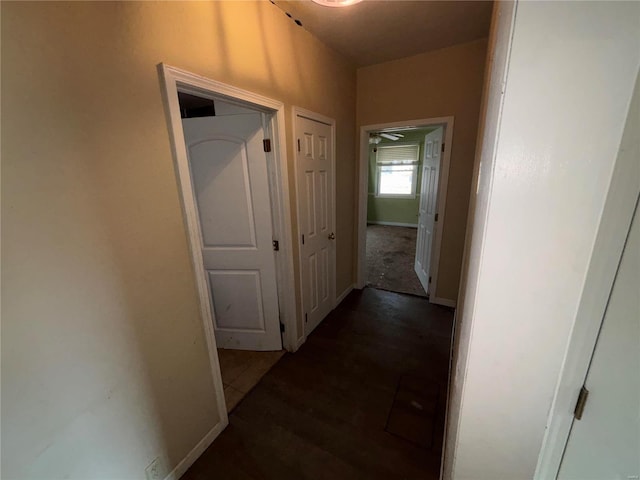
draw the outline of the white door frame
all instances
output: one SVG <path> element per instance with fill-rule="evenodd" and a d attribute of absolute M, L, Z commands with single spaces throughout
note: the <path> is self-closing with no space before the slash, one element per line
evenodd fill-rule
<path fill-rule="evenodd" d="M 542 445 L 534 478 L 538 480 L 556 479 L 573 422 L 573 413 L 579 391 L 585 382 L 601 326 L 638 199 L 640 195 L 640 163 L 638 159 L 640 144 L 636 133 L 640 127 L 640 77 L 638 77 L 636 87 L 629 110 L 627 120 L 595 241 L 573 328 L 547 422 Z"/>
<path fill-rule="evenodd" d="M 286 142 L 284 127 L 284 104 L 280 102 L 216 81 L 164 64 L 159 64 L 158 68 L 167 118 L 174 164 L 199 299 L 200 308 L 221 423 L 220 432 L 228 424 L 228 420 L 214 332 L 214 314 L 211 308 L 200 243 L 200 229 L 183 131 L 177 90 L 213 99 L 217 98 L 253 108 L 270 116 L 268 125 L 272 138 L 272 154 L 266 154 L 270 169 L 269 182 L 273 205 L 273 233 L 279 241 L 280 250 L 276 257 L 276 277 L 278 284 L 278 297 L 281 322 L 286 326 L 282 346 L 290 351 L 295 350 L 297 307 L 295 300 L 295 293 L 291 230 L 291 220 L 287 171 Z"/>
<path fill-rule="evenodd" d="M 432 278 L 429 302 L 455 308 L 455 299 L 447 299 L 436 296 L 443 227 L 445 222 L 446 200 L 453 138 L 454 116 L 432 118 L 362 126 L 360 132 L 358 215 L 357 281 L 356 288 L 363 289 L 366 283 L 366 240 L 369 166 L 369 133 L 392 128 L 407 127 L 424 128 L 442 125 L 445 129 L 445 150 L 440 161 L 440 175 L 438 183 L 437 206 L 438 219 L 435 240 L 431 251 L 430 274 Z"/>
<path fill-rule="evenodd" d="M 336 233 L 336 124 L 335 120 L 331 118 L 296 106 L 292 106 L 292 127 L 293 133 L 292 137 L 294 157 L 296 159 L 298 133 L 296 129 L 297 117 L 301 116 L 311 120 L 326 124 L 331 127 L 331 147 L 333 179 L 331 192 L 330 193 L 333 200 L 332 217 L 331 230 Z M 331 253 L 330 261 L 333 265 L 333 279 L 330 294 L 333 299 L 333 309 L 337 305 L 336 290 L 336 255 L 337 241 Z M 300 237 L 300 212 L 298 176 L 298 162 L 294 160 L 294 170 L 296 201 L 296 217 L 298 228 L 298 237 Z M 298 278 L 301 289 L 301 302 L 304 309 L 304 298 L 302 272 L 303 259 L 301 246 L 298 240 L 298 255 L 299 265 Z M 302 321 L 303 329 L 300 336 L 297 340 L 297 348 L 306 340 L 307 335 L 305 322 Z"/>

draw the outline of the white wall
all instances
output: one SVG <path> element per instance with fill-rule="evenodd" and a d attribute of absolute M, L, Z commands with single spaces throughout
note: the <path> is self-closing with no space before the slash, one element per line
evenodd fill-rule
<path fill-rule="evenodd" d="M 453 381 L 445 477 L 458 479 L 533 478 L 548 415 L 576 313 L 640 62 L 640 3 L 522 2 L 517 5 L 511 41 L 508 22 L 503 23 L 494 38 L 510 45 L 502 110 L 496 132 L 485 131 L 474 216 L 476 224 L 468 249 L 468 276 L 461 289 L 463 306 L 458 317 L 459 346 Z M 489 96 L 488 113 L 495 111 L 502 95 Z"/>
<path fill-rule="evenodd" d="M 502 110 L 503 86 L 506 75 L 507 62 L 511 44 L 511 32 L 515 10 L 515 1 L 502 1 L 494 4 L 487 56 L 487 60 L 478 134 L 478 145 L 474 165 L 472 188 L 476 187 L 470 197 L 463 264 L 454 328 L 453 356 L 445 441 L 444 458 L 442 467 L 445 479 L 450 477 L 453 463 L 464 377 L 468 351 L 466 347 L 470 334 L 471 322 L 469 318 L 472 309 L 466 307 L 467 303 L 472 304 L 475 297 L 475 283 L 469 283 L 466 292 L 467 278 L 473 278 L 477 275 L 481 258 L 482 247 L 481 242 L 470 243 L 473 238 L 481 238 L 486 226 L 486 216 L 488 197 L 491 183 L 495 142 Z M 475 194 L 482 191 L 483 195 Z"/>

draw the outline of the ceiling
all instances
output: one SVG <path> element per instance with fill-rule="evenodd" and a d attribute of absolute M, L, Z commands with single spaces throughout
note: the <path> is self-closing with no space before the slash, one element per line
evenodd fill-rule
<path fill-rule="evenodd" d="M 365 66 L 397 59 L 470 41 L 488 36 L 492 7 L 492 1 L 442 1 L 366 0 L 354 5 L 338 8 L 325 7 L 308 0 L 274 0 L 275 4 L 323 42 L 352 60 L 358 66 Z"/>

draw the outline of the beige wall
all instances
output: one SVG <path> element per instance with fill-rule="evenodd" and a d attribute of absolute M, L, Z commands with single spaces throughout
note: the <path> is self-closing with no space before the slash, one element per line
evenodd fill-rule
<path fill-rule="evenodd" d="M 337 292 L 352 283 L 355 84 L 355 69 L 267 2 L 159 3 L 2 3 L 2 478 L 143 478 L 146 465 L 159 455 L 170 471 L 218 421 L 215 400 L 178 196 L 156 66 L 164 62 L 280 100 L 289 108 L 294 104 L 337 119 L 337 249 Z"/>
<path fill-rule="evenodd" d="M 439 276 L 435 296 L 453 300 L 457 298 L 464 244 L 465 230 L 483 82 L 487 40 L 484 39 L 381 64 L 359 69 L 357 81 L 357 122 L 359 126 L 408 120 L 447 116 L 451 115 L 455 117 L 454 133 L 439 270 Z"/>

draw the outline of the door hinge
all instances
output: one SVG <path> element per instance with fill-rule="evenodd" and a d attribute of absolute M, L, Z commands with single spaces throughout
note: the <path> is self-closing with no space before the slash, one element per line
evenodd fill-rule
<path fill-rule="evenodd" d="M 275 251 L 279 251 L 279 242 L 278 240 L 273 240 L 272 242 L 274 252 Z"/>
<path fill-rule="evenodd" d="M 445 150 L 445 143 L 442 143 L 441 152 L 443 153 Z"/>
<path fill-rule="evenodd" d="M 428 283 L 430 284 L 432 280 L 432 278 L 433 277 L 429 276 Z"/>
<path fill-rule="evenodd" d="M 574 411 L 574 416 L 576 420 L 581 420 L 587 400 L 589 393 L 588 389 L 583 385 L 578 396 L 578 397 Z"/>
<path fill-rule="evenodd" d="M 307 323 L 308 319 L 307 313 L 305 313 L 305 323 Z"/>
<path fill-rule="evenodd" d="M 283 333 L 285 332 L 285 325 L 282 323 L 280 323 L 280 332 Z"/>
<path fill-rule="evenodd" d="M 264 152 L 271 152 L 271 140 L 269 139 L 264 139 L 263 142 L 263 146 Z"/>
<path fill-rule="evenodd" d="M 301 150 L 301 144 L 300 139 L 297 139 L 297 149 L 299 153 Z"/>
<path fill-rule="evenodd" d="M 305 242 L 305 238 L 303 233 L 302 235 L 302 243 L 304 246 Z"/>
<path fill-rule="evenodd" d="M 439 216 L 439 215 L 437 212 L 435 215 L 435 220 L 437 223 Z"/>

